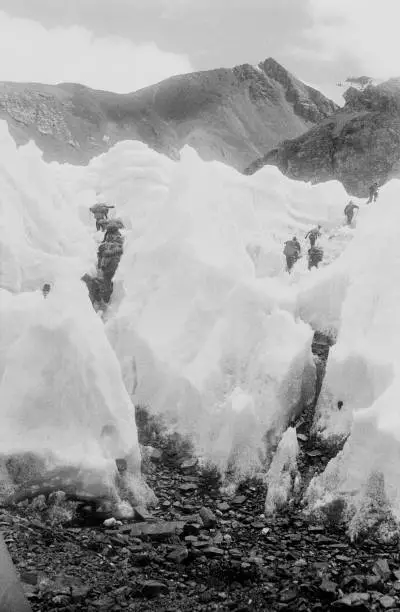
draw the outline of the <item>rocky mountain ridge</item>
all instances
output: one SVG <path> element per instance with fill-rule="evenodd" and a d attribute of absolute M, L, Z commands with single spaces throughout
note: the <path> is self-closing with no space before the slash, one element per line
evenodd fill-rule
<path fill-rule="evenodd" d="M 76 84 L 48 85 L 4 82 L 0 84 L 0 117 L 8 122 L 10 132 L 18 145 L 33 140 L 43 152 L 45 160 L 84 164 L 122 140 L 138 139 L 144 142 L 154 149 L 176 159 L 181 148 L 188 144 L 197 150 L 203 159 L 222 161 L 240 170 L 244 169 L 250 162 L 278 144 L 284 138 L 296 137 L 337 110 L 337 105 L 312 88 L 298 80 L 274 60 L 270 58 L 256 66 L 246 64 L 230 69 L 224 68 L 176 76 L 131 94 L 119 94 L 95 90 Z"/>
<path fill-rule="evenodd" d="M 245 170 L 245 174 L 252 174 L 266 164 L 277 166 L 286 176 L 293 179 L 318 183 L 334 179 L 342 182 L 349 194 L 359 197 L 367 197 L 369 185 L 376 181 L 381 185 L 392 178 L 400 176 L 400 78 L 395 78 L 376 86 L 370 86 L 362 91 L 351 88 L 344 93 L 346 103 L 344 107 L 335 111 L 332 115 L 295 139 L 287 140 L 257 159 Z"/>

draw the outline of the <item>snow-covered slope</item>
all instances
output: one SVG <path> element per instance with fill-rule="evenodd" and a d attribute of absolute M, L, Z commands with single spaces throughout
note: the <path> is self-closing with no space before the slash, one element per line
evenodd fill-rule
<path fill-rule="evenodd" d="M 301 298 L 303 305 L 303 315 L 307 317 L 305 304 L 321 304 L 328 284 L 337 290 L 331 308 L 325 299 L 325 308 L 318 313 L 321 326 L 334 324 L 337 331 L 337 342 L 331 351 L 317 410 L 318 421 L 316 425 L 325 437 L 350 435 L 342 453 L 330 462 L 324 474 L 311 483 L 309 494 L 311 503 L 331 500 L 340 497 L 346 501 L 350 512 L 356 510 L 353 528 L 357 529 L 362 520 L 362 516 L 373 503 L 382 509 L 384 500 L 400 520 L 400 490 L 398 486 L 400 450 L 400 414 L 399 410 L 400 372 L 399 342 L 400 334 L 399 304 L 400 300 L 400 256 L 398 246 L 398 214 L 399 181 L 392 181 L 385 189 L 378 204 L 371 208 L 358 225 L 355 237 L 351 244 L 325 274 L 327 278 L 316 281 Z M 339 410 L 336 403 L 343 400 L 343 407 Z"/>
<path fill-rule="evenodd" d="M 374 483 L 391 508 L 398 514 L 397 459 L 399 449 L 396 402 L 397 389 L 398 287 L 391 281 L 399 276 L 397 248 L 397 182 L 385 188 L 377 205 L 360 210 L 357 228 L 343 228 L 343 209 L 347 199 L 342 186 L 334 182 L 316 186 L 290 181 L 271 166 L 248 178 L 217 162 L 203 163 L 194 151 L 185 148 L 178 164 L 136 142 L 122 142 L 84 168 L 44 164 L 33 146 L 18 151 L 2 125 L 0 181 L 2 242 L 0 363 L 1 435 L 3 453 L 28 450 L 59 464 L 75 463 L 89 471 L 96 465 L 108 483 L 115 458 L 128 454 L 137 477 L 139 456 L 132 402 L 145 403 L 153 413 L 162 413 L 170 427 L 190 436 L 200 456 L 239 476 L 263 470 L 294 413 L 313 401 L 315 369 L 311 353 L 313 329 L 327 330 L 337 335 L 318 407 L 318 428 L 325 428 L 325 435 L 351 433 L 343 452 L 309 488 L 310 506 L 339 497 L 363 499 Z M 94 313 L 79 276 L 94 269 L 97 239 L 88 210 L 97 190 L 101 191 L 126 223 L 125 252 L 116 275 L 113 299 L 104 323 Z M 305 232 L 317 223 L 322 223 L 326 265 L 309 273 L 304 255 L 290 276 L 284 271 L 283 242 L 296 233 L 306 254 Z M 269 505 L 286 496 L 290 483 L 282 495 L 276 485 L 280 468 L 293 470 L 297 448 L 290 449 L 293 431 L 288 431 L 273 467 Z M 47 301 L 37 291 L 45 280 L 55 283 Z M 337 411 L 338 400 L 344 401 L 344 409 Z"/>
<path fill-rule="evenodd" d="M 123 284 L 125 294 L 116 292 L 118 305 L 109 316 L 107 332 L 122 365 L 127 387 L 133 393 L 134 401 L 149 405 L 152 411 L 164 413 L 171 426 L 191 436 L 201 456 L 218 464 L 223 471 L 230 467 L 240 474 L 261 470 L 266 455 L 294 412 L 313 398 L 314 368 L 311 352 L 312 329 L 295 317 L 297 281 L 308 274 L 304 258 L 290 279 L 284 269 L 283 242 L 295 233 L 303 234 L 319 220 L 328 231 L 341 223 L 345 194 L 338 184 L 315 188 L 287 181 L 272 167 L 248 179 L 217 162 L 204 164 L 191 149 L 186 149 L 179 164 L 171 163 L 137 143 L 125 143 L 90 164 L 92 179 L 118 207 L 131 230 L 117 276 Z"/>
<path fill-rule="evenodd" d="M 0 131 L 0 212 L 1 241 L 0 296 L 0 452 L 3 457 L 31 453 L 45 473 L 52 468 L 67 467 L 80 471 L 80 482 L 93 487 L 100 493 L 113 489 L 116 458 L 126 457 L 131 467 L 131 487 L 137 498 L 143 491 L 139 481 L 140 457 L 133 407 L 122 380 L 119 364 L 106 336 L 103 324 L 92 308 L 80 276 L 95 264 L 96 248 L 90 227 L 83 224 L 70 188 L 77 178 L 66 177 L 63 170 L 45 164 L 33 145 L 17 151 L 4 123 Z M 45 280 L 54 285 L 46 301 L 40 291 Z"/>

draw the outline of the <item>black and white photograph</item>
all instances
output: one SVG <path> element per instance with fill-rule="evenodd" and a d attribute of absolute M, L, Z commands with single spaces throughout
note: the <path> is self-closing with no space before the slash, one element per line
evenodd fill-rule
<path fill-rule="evenodd" d="M 400 0 L 0 0 L 0 612 L 395 612 L 400 605 Z"/>

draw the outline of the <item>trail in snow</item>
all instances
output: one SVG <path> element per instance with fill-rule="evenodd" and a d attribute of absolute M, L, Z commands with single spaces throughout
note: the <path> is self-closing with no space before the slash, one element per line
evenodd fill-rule
<path fill-rule="evenodd" d="M 32 144 L 18 151 L 2 125 L 0 144 L 18 180 L 10 183 L 8 166 L 3 168 L 0 178 L 4 183 L 1 222 L 6 231 L 1 279 L 6 296 L 1 305 L 8 325 L 1 338 L 0 355 L 1 374 L 0 397 L 13 405 L 4 412 L 4 452 L 35 451 L 51 463 L 72 462 L 88 472 L 96 464 L 111 478 L 117 457 L 131 455 L 133 472 L 138 480 L 139 454 L 131 401 L 147 404 L 153 412 L 163 414 L 171 428 L 190 436 L 199 454 L 217 464 L 222 471 L 233 470 L 238 477 L 264 469 L 269 450 L 276 445 L 293 415 L 313 399 L 315 375 L 311 346 L 314 328 L 334 332 L 338 338 L 318 409 L 322 427 L 339 396 L 345 398 L 345 409 L 335 429 L 354 430 L 344 450 L 343 471 L 351 460 L 346 454 L 362 430 L 353 424 L 355 409 L 373 406 L 394 378 L 382 352 L 377 363 L 370 350 L 363 362 L 349 338 L 364 339 L 364 348 L 386 333 L 381 324 L 380 304 L 390 321 L 394 300 L 377 298 L 368 272 L 373 263 L 365 255 L 371 240 L 369 225 L 380 208 L 362 209 L 356 222 L 357 231 L 343 226 L 343 209 L 348 199 L 341 185 L 333 183 L 315 186 L 290 181 L 268 166 L 248 178 L 221 164 L 203 162 L 188 148 L 178 164 L 135 142 L 121 143 L 83 168 L 44 164 Z M 115 278 L 114 291 L 104 327 L 92 308 L 79 277 L 95 272 L 95 233 L 89 211 L 97 189 L 116 207 L 125 224 L 125 251 Z M 303 235 L 319 222 L 323 227 L 324 267 L 308 272 L 306 257 L 299 261 L 290 277 L 284 272 L 283 242 L 296 233 L 306 254 L 308 247 Z M 339 476 L 336 483 L 320 480 L 313 488 L 312 504 L 341 493 Z M 356 381 L 344 376 L 339 347 L 345 346 L 356 366 Z M 390 225 L 381 225 L 383 248 L 378 257 L 382 271 L 386 235 L 391 233 L 396 212 L 388 206 Z M 34 290 L 49 279 L 55 286 L 45 303 Z M 364 445 L 372 448 L 368 471 L 383 468 L 368 437 Z M 374 408 L 368 427 L 376 433 L 382 425 Z M 382 202 L 395 200 L 396 185 L 385 189 Z M 21 388 L 12 400 L 10 382 L 18 380 Z M 358 475 L 352 481 L 361 492 L 364 477 Z M 368 378 L 371 391 L 365 395 L 359 388 Z M 40 391 L 34 403 L 28 398 L 33 386 Z M 355 303 L 358 287 L 367 305 Z M 391 432 L 393 449 L 397 449 L 396 428 Z M 390 296 L 381 273 L 380 290 Z M 40 448 L 39 431 L 49 432 Z M 363 472 L 363 465 L 355 463 L 352 473 Z M 389 408 L 382 408 L 388 423 L 392 417 Z M 368 320 L 376 331 L 365 335 Z M 34 367 L 29 367 L 36 351 L 40 354 Z M 65 392 L 69 384 L 77 388 L 73 395 Z M 354 315 L 353 307 L 361 308 L 363 316 Z M 22 377 L 22 367 L 28 368 L 30 377 Z M 47 402 L 49 381 L 55 384 Z"/>

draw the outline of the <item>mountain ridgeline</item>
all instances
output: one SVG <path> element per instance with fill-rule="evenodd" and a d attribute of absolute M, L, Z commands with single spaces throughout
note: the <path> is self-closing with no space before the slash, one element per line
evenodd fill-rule
<path fill-rule="evenodd" d="M 322 121 L 338 110 L 338 106 L 316 90 L 299 81 L 274 60 L 270 58 L 256 66 L 247 64 L 228 69 L 219 69 L 176 76 L 133 93 L 119 94 L 94 90 L 78 84 L 47 85 L 0 82 L 0 117 L 8 122 L 10 132 L 17 144 L 23 144 L 32 139 L 43 152 L 45 160 L 84 164 L 122 140 L 139 140 L 174 159 L 179 158 L 179 151 L 188 143 L 206 160 L 219 160 L 241 171 L 285 139 L 295 138 Z"/>
<path fill-rule="evenodd" d="M 246 174 L 252 174 L 266 164 L 277 166 L 285 175 L 293 179 L 318 183 L 330 180 L 339 180 L 351 195 L 362 197 L 367 195 L 369 185 L 376 180 L 381 185 L 394 176 L 399 176 L 400 160 L 400 79 L 392 79 L 376 86 L 370 85 L 361 91 L 351 86 L 345 93 L 345 106 L 341 108 L 318 91 L 297 79 L 273 59 L 269 58 L 255 66 L 245 64 L 229 69 L 223 68 L 175 76 L 133 93 L 121 94 L 94 90 L 79 84 L 44 85 L 4 82 L 0 84 L 0 117 L 8 122 L 10 132 L 18 146 L 32 140 L 43 152 L 44 160 L 83 165 L 122 140 L 140 140 L 155 150 L 174 159 L 179 159 L 180 151 L 186 144 L 193 147 L 205 161 L 217 160 L 227 164 Z"/>
<path fill-rule="evenodd" d="M 245 170 L 245 174 L 252 174 L 266 164 L 275 165 L 289 178 L 317 183 L 335 179 L 341 182 L 349 194 L 359 197 L 367 196 L 369 186 L 375 181 L 382 185 L 393 177 L 400 177 L 400 78 L 395 78 L 376 86 L 371 85 L 362 91 L 352 88 L 348 89 L 344 95 L 346 103 L 344 107 L 336 110 L 333 114 L 294 139 L 286 140 L 256 160 Z"/>

